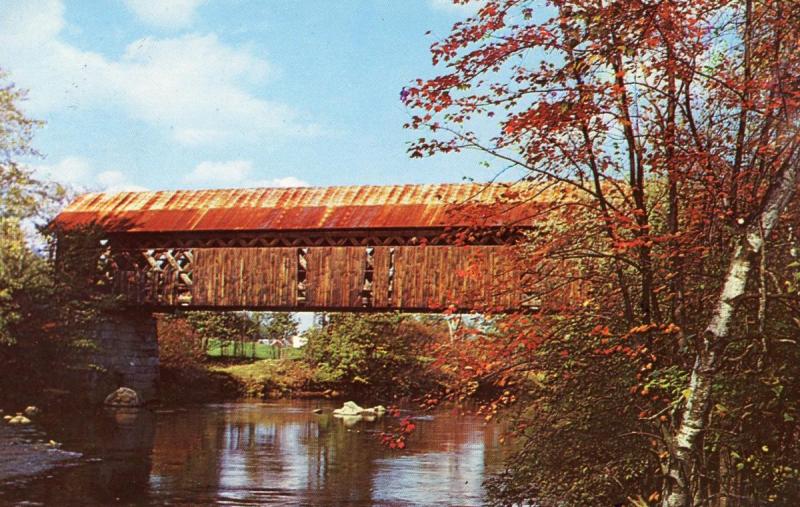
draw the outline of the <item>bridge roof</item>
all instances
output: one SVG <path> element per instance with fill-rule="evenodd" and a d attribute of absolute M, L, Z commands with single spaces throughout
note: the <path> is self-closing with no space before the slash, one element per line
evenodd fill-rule
<path fill-rule="evenodd" d="M 510 224 L 529 225 L 542 187 L 529 184 L 470 184 L 272 188 L 217 190 L 187 190 L 144 192 L 91 193 L 78 196 L 56 219 L 56 225 L 70 229 L 95 223 L 112 232 L 245 231 L 347 229 L 428 228 L 454 227 L 472 225 L 497 226 Z"/>

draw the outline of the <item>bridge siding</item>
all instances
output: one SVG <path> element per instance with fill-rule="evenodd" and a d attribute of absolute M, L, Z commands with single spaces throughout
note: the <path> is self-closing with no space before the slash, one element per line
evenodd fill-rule
<path fill-rule="evenodd" d="M 296 289 L 297 257 L 297 248 L 208 248 L 194 250 L 192 301 L 192 306 L 259 307 L 290 307 L 296 305 L 297 294 Z"/>
<path fill-rule="evenodd" d="M 353 247 L 315 247 L 308 249 L 308 281 L 307 306 L 320 307 L 361 307 L 361 292 L 364 281 L 365 259 L 365 248 Z"/>
<path fill-rule="evenodd" d="M 373 262 L 374 269 L 373 274 L 373 306 L 380 308 L 389 308 L 389 278 L 391 247 L 380 246 L 382 247 L 374 247 Z"/>
<path fill-rule="evenodd" d="M 362 293 L 366 264 L 366 247 L 311 247 L 307 249 L 307 294 L 305 303 L 299 303 L 297 288 L 298 248 L 240 247 L 194 249 L 192 306 L 210 307 L 273 308 L 299 309 L 305 306 L 313 308 L 350 309 L 362 308 Z M 373 264 L 372 307 L 378 309 L 425 309 L 444 308 L 452 304 L 460 308 L 517 308 L 520 302 L 518 281 L 511 262 L 506 260 L 507 248 L 495 246 L 408 246 L 388 247 L 374 247 Z M 392 249 L 394 253 L 394 285 L 391 300 L 389 296 L 389 277 Z M 164 299 L 166 305 L 173 305 L 170 299 Z"/>

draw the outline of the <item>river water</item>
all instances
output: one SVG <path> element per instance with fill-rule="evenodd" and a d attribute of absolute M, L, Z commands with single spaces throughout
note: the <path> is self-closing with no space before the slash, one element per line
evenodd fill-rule
<path fill-rule="evenodd" d="M 84 456 L 73 465 L 63 466 L 31 480 L 0 486 L 0 504 L 24 502 L 28 505 L 108 505 L 113 504 L 166 505 L 480 505 L 484 497 L 482 482 L 487 475 L 498 470 L 501 463 L 500 427 L 475 416 L 462 416 L 451 410 L 442 410 L 426 415 L 409 413 L 417 426 L 406 450 L 394 451 L 381 446 L 376 435 L 397 420 L 389 417 L 373 422 L 360 421 L 350 426 L 329 414 L 335 406 L 332 402 L 305 400 L 268 402 L 212 404 L 177 410 L 107 413 L 47 420 L 43 423 L 49 437 L 63 443 L 64 449 L 81 452 Z M 313 414 L 313 408 L 324 408 L 323 414 Z"/>

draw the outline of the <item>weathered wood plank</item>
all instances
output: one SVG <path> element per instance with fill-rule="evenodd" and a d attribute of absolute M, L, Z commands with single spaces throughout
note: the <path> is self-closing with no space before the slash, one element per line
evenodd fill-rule
<path fill-rule="evenodd" d="M 377 309 L 441 310 L 452 304 L 461 309 L 478 308 L 507 309 L 519 306 L 521 297 L 514 264 L 507 256 L 507 247 L 474 245 L 468 246 L 373 246 L 371 307 Z M 219 247 L 194 249 L 192 267 L 193 283 L 188 286 L 192 297 L 191 306 L 220 307 L 297 309 L 298 248 L 294 247 Z M 366 246 L 337 247 L 322 246 L 307 248 L 307 308 L 362 309 L 364 305 L 362 297 L 367 261 Z M 176 286 L 180 273 L 171 265 L 167 265 L 155 276 L 144 272 L 128 271 L 114 278 L 114 291 L 129 295 L 129 300 L 141 304 L 161 304 L 169 306 L 178 304 Z M 564 290 L 559 298 L 570 298 L 581 292 L 577 283 Z M 393 249 L 394 283 L 391 301 L 389 297 L 389 274 Z"/>
<path fill-rule="evenodd" d="M 389 308 L 389 302 L 388 297 L 389 287 L 390 247 L 382 247 L 374 247 L 373 266 L 374 264 L 373 279 L 373 307 L 378 308 Z"/>

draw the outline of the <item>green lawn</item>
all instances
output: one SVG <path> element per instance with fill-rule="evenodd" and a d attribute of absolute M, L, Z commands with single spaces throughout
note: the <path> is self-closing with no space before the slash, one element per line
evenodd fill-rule
<path fill-rule="evenodd" d="M 250 397 L 278 396 L 305 389 L 314 377 L 314 369 L 305 362 L 291 359 L 283 359 L 279 360 L 261 360 L 246 364 L 228 365 L 216 365 L 211 367 L 212 371 L 223 373 L 233 378 L 241 387 L 242 393 Z"/>
<path fill-rule="evenodd" d="M 232 357 L 260 359 L 276 359 L 290 357 L 294 357 L 300 354 L 298 350 L 291 348 L 285 348 L 283 349 L 269 345 L 253 342 L 245 343 L 237 345 L 236 352 L 234 356 L 234 345 L 232 341 L 226 341 L 210 339 L 206 353 L 210 357 Z"/>

